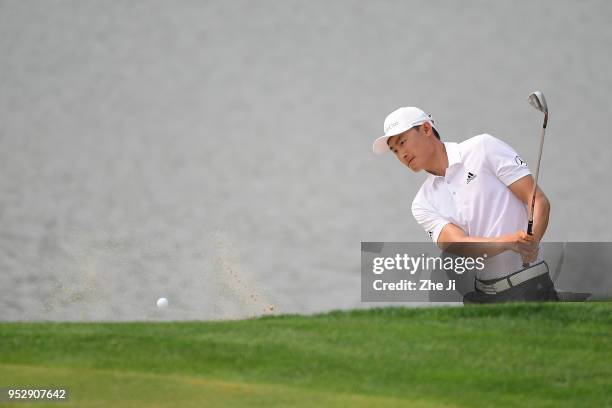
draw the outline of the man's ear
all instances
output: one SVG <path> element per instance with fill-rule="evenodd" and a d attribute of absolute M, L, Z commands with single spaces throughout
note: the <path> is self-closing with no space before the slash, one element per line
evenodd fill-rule
<path fill-rule="evenodd" d="M 433 134 L 432 129 L 432 127 L 430 123 L 428 122 L 424 122 L 422 125 L 423 130 L 427 135 L 432 134 Z"/>

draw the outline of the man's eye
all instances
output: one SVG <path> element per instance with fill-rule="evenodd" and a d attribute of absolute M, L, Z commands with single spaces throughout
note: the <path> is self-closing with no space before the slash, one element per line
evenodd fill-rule
<path fill-rule="evenodd" d="M 405 140 L 401 140 L 400 143 L 400 145 L 403 145 L 404 141 Z"/>

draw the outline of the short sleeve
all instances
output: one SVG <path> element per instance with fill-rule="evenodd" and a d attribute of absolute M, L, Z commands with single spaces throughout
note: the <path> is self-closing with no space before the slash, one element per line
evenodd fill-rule
<path fill-rule="evenodd" d="M 415 219 L 424 229 L 429 235 L 433 242 L 437 243 L 440 234 L 444 226 L 450 223 L 450 221 L 441 216 L 438 212 L 422 200 L 419 200 L 418 194 L 412 204 L 412 212 Z"/>
<path fill-rule="evenodd" d="M 482 140 L 485 159 L 496 176 L 507 186 L 524 177 L 532 173 L 527 165 L 512 147 L 500 140 L 488 134 L 483 134 Z"/>

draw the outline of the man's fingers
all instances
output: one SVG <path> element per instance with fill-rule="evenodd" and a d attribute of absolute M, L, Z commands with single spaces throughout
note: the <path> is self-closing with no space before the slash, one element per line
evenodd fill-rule
<path fill-rule="evenodd" d="M 524 262 L 530 262 L 538 257 L 537 256 L 538 246 L 539 244 L 532 235 L 528 235 L 525 231 L 520 230 L 513 234 L 512 238 L 514 241 L 512 246 L 512 250 L 520 254 L 523 258 Z"/>
<path fill-rule="evenodd" d="M 533 262 L 537 259 L 539 251 L 539 246 L 538 248 L 537 243 L 535 247 L 534 246 L 530 244 L 531 245 L 520 245 L 519 248 L 519 253 L 520 253 L 524 263 L 529 263 Z"/>
<path fill-rule="evenodd" d="M 528 234 L 524 231 L 520 230 L 515 234 L 516 242 L 519 243 L 527 243 L 534 242 L 535 238 L 531 235 Z"/>
<path fill-rule="evenodd" d="M 532 260 L 536 259 L 539 251 L 539 247 L 537 242 L 529 242 L 525 243 L 521 243 L 517 245 L 517 252 L 519 252 L 523 258 L 524 261 Z"/>

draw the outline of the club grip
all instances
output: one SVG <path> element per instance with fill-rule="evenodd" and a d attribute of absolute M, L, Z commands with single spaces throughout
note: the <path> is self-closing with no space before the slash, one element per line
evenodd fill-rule
<path fill-rule="evenodd" d="M 527 233 L 529 235 L 533 235 L 533 222 L 532 220 L 528 222 Z"/>
<path fill-rule="evenodd" d="M 528 220 L 527 234 L 529 235 L 533 235 L 533 222 L 531 219 L 529 222 Z M 523 263 L 523 267 L 525 268 L 529 267 L 529 263 Z"/>

